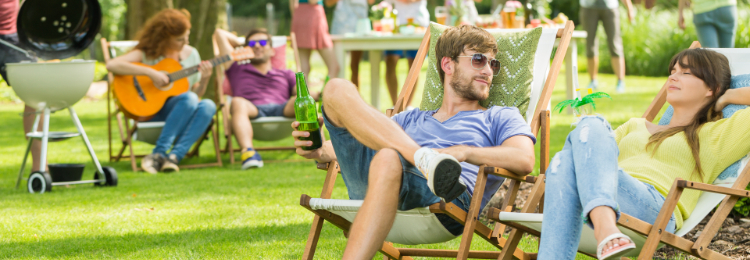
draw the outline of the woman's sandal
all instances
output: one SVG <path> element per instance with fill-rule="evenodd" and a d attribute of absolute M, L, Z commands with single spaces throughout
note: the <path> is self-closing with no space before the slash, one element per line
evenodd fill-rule
<path fill-rule="evenodd" d="M 636 247 L 635 243 L 628 236 L 621 233 L 615 233 L 602 240 L 599 244 L 597 248 L 597 259 L 601 260 L 610 259 L 618 259 L 623 256 Z M 631 242 L 624 245 L 618 245 L 609 250 L 607 255 L 602 255 L 602 251 L 608 242 L 614 239 L 624 238 Z"/>

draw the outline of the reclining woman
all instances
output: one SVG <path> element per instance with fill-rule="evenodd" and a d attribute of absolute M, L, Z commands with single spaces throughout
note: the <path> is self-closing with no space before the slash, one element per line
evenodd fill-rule
<path fill-rule="evenodd" d="M 750 137 L 749 132 L 750 108 L 739 111 L 731 118 L 722 119 L 721 109 L 730 104 L 750 105 L 750 88 L 728 89 L 731 82 L 730 68 L 726 57 L 713 51 L 702 49 L 688 49 L 674 56 L 669 66 L 670 74 L 667 83 L 667 101 L 675 110 L 669 125 L 656 125 L 642 118 L 633 118 L 613 131 L 607 121 L 600 117 L 584 117 L 567 137 L 563 150 L 555 155 L 546 174 L 545 207 L 538 259 L 575 259 L 583 223 L 593 228 L 599 246 L 598 259 L 616 259 L 635 248 L 635 244 L 617 229 L 616 222 L 621 212 L 653 224 L 675 179 L 679 178 L 711 184 L 721 171 L 750 152 Z M 685 189 L 665 231 L 672 232 L 681 227 L 683 221 L 695 207 L 700 191 Z"/>
<path fill-rule="evenodd" d="M 187 77 L 190 88 L 187 92 L 169 98 L 158 113 L 150 121 L 165 121 L 164 127 L 151 154 L 144 157 L 141 162 L 141 168 L 150 173 L 179 171 L 177 164 L 185 156 L 192 145 L 198 140 L 208 127 L 216 110 L 215 103 L 209 99 L 199 100 L 204 93 L 212 72 L 212 66 L 210 62 L 201 60 L 198 52 L 195 48 L 188 45 L 190 30 L 190 14 L 185 10 L 165 9 L 150 18 L 139 33 L 137 38 L 139 42 L 132 51 L 111 60 L 107 64 L 107 69 L 115 74 L 122 75 L 148 75 L 157 87 L 167 86 L 171 81 L 166 74 L 151 68 L 132 64 L 136 62 L 153 65 L 165 58 L 170 58 L 180 62 L 183 68 L 191 67 L 200 64 L 199 72 Z"/>

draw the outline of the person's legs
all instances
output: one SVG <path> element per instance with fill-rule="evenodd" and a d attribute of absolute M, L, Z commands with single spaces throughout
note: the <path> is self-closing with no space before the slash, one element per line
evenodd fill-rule
<path fill-rule="evenodd" d="M 246 151 L 248 148 L 252 148 L 253 133 L 250 118 L 254 118 L 258 116 L 258 108 L 248 100 L 242 97 L 233 97 L 231 104 L 231 113 L 232 131 L 242 151 Z"/>
<path fill-rule="evenodd" d="M 407 60 L 408 66 L 408 71 L 410 71 L 413 63 L 415 59 L 417 52 L 417 50 L 413 50 L 409 51 L 406 51 Z M 412 89 L 409 100 L 406 100 L 407 106 L 411 105 L 417 88 L 415 82 L 415 86 Z M 416 81 L 418 84 L 418 75 L 415 76 L 417 76 Z"/>
<path fill-rule="evenodd" d="M 401 57 L 401 55 L 393 53 L 387 52 L 385 60 L 386 66 L 386 76 L 385 74 L 386 83 L 392 102 L 395 106 L 396 101 L 398 97 L 398 82 L 397 75 L 396 71 L 398 62 Z"/>
<path fill-rule="evenodd" d="M 299 48 L 298 50 L 300 58 L 300 67 L 305 76 L 308 77 L 311 68 L 310 67 L 310 61 L 312 50 L 313 49 L 307 49 Z"/>
<path fill-rule="evenodd" d="M 737 13 L 736 6 L 725 6 L 715 10 L 717 18 L 717 27 L 716 25 L 718 40 L 719 48 L 734 48 L 736 31 L 737 27 Z"/>
<path fill-rule="evenodd" d="M 613 9 L 601 10 L 602 14 L 602 22 L 606 35 L 608 43 L 608 48 L 610 53 L 612 68 L 618 78 L 616 90 L 621 93 L 625 91 L 625 85 L 624 81 L 625 71 L 624 57 L 622 39 L 619 20 L 619 9 Z"/>
<path fill-rule="evenodd" d="M 342 259 L 371 259 L 382 245 L 393 224 L 399 200 L 399 189 L 401 182 L 403 170 L 399 161 L 398 151 L 386 148 L 379 151 L 372 159 L 370 164 L 368 185 L 365 199 L 352 224 L 346 248 Z"/>
<path fill-rule="evenodd" d="M 380 112 L 370 106 L 364 102 L 353 84 L 345 80 L 337 79 L 332 79 L 326 87 L 324 91 L 324 107 L 327 119 L 335 126 L 345 128 L 360 142 L 366 146 L 376 151 L 386 148 L 390 148 L 395 150 L 402 154 L 410 163 L 414 164 L 413 155 L 420 147 L 414 140 L 410 138 L 398 124 Z"/>
<path fill-rule="evenodd" d="M 181 133 L 169 155 L 169 158 L 174 160 L 173 156 L 176 157 L 177 164 L 182 160 L 192 146 L 204 133 L 208 128 L 211 122 L 213 116 L 216 112 L 216 106 L 212 100 L 204 99 L 199 102 L 189 122 Z"/>
<path fill-rule="evenodd" d="M 599 17 L 595 9 L 585 8 L 581 7 L 579 14 L 582 26 L 587 33 L 586 44 L 587 68 L 591 81 L 590 88 L 596 88 L 597 86 L 596 79 L 597 81 L 598 67 L 598 39 L 596 35 L 598 25 Z"/>
<path fill-rule="evenodd" d="M 333 50 L 333 48 L 325 48 L 321 49 L 317 49 L 320 54 L 322 58 L 328 69 L 328 75 L 330 79 L 332 79 L 338 77 L 339 72 L 340 68 L 335 54 Z M 309 62 L 309 58 L 308 56 L 308 60 Z M 307 73 L 304 75 L 308 75 Z"/>
<path fill-rule="evenodd" d="M 719 48 L 718 33 L 713 16 L 710 14 L 713 12 L 706 12 L 704 13 L 695 14 L 694 17 L 693 22 L 696 28 L 696 32 L 700 43 L 703 48 Z"/>
<path fill-rule="evenodd" d="M 351 72 L 351 80 L 354 85 L 359 89 L 359 64 L 363 54 L 363 51 L 351 51 L 351 62 L 350 66 Z"/>
<path fill-rule="evenodd" d="M 595 232 L 604 236 L 596 235 L 598 240 L 603 238 L 613 233 L 612 228 L 616 229 L 613 221 L 607 218 L 619 216 L 617 204 L 615 199 L 618 185 L 618 169 L 617 159 L 619 151 L 612 135 L 610 126 L 604 119 L 593 117 L 586 117 L 579 122 L 577 128 L 568 135 L 563 150 L 555 155 L 546 174 L 547 181 L 544 214 L 556 217 L 546 218 L 542 225 L 542 234 L 540 243 L 539 259 L 574 259 L 581 233 L 582 224 L 592 217 L 592 221 L 601 225 L 595 225 Z M 597 209 L 596 214 L 588 215 L 596 207 L 606 207 Z"/>
<path fill-rule="evenodd" d="M 182 94 L 171 98 L 166 102 L 162 110 L 168 111 L 166 117 L 165 124 L 153 150 L 152 153 L 158 153 L 164 155 L 174 143 L 177 137 L 185 128 L 192 117 L 198 105 L 199 99 L 195 93 L 189 91 Z"/>

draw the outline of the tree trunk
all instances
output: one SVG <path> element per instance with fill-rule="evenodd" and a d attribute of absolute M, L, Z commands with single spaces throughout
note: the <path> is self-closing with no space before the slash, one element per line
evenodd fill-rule
<path fill-rule="evenodd" d="M 125 29 L 125 39 L 135 39 L 139 30 L 140 30 L 148 19 L 163 9 L 169 8 L 173 8 L 173 4 L 172 0 L 126 0 L 127 6 L 127 25 Z"/>
<path fill-rule="evenodd" d="M 191 46 L 195 47 L 199 52 L 202 60 L 207 60 L 214 57 L 213 50 L 212 36 L 216 28 L 226 28 L 226 0 L 174 0 L 174 8 L 183 9 L 187 9 L 191 15 L 191 32 L 189 41 Z M 204 98 L 210 98 L 216 100 L 215 93 L 215 81 L 213 78 L 209 81 L 209 85 Z"/>

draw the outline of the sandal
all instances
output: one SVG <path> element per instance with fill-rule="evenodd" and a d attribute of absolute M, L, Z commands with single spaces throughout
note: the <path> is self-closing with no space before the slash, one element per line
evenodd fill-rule
<path fill-rule="evenodd" d="M 599 244 L 597 248 L 597 259 L 601 260 L 608 259 L 618 259 L 623 256 L 636 247 L 635 243 L 628 236 L 621 233 L 615 233 L 602 240 Z M 609 251 L 607 255 L 602 255 L 602 251 L 608 242 L 614 239 L 619 239 L 617 238 L 622 238 L 626 239 L 631 242 L 624 245 L 619 245 L 615 244 L 615 246 Z"/>

